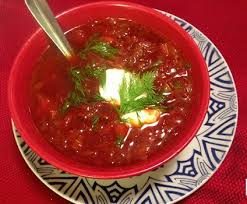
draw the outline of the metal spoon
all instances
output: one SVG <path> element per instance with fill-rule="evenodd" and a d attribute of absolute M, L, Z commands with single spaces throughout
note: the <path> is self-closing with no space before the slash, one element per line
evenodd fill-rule
<path fill-rule="evenodd" d="M 73 50 L 65 36 L 62 30 L 54 16 L 46 0 L 25 0 L 26 5 L 36 20 L 42 28 L 47 34 L 54 43 L 67 59 L 70 60 L 74 55 L 74 54 Z"/>

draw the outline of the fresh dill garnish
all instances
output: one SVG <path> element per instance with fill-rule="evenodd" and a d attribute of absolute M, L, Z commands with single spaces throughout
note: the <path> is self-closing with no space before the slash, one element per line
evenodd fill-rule
<path fill-rule="evenodd" d="M 126 118 L 120 117 L 120 121 L 124 123 L 129 123 L 130 122 L 129 118 Z"/>
<path fill-rule="evenodd" d="M 143 125 L 141 119 L 141 118 L 138 111 L 136 112 L 139 124 L 141 124 L 141 127 Z"/>
<path fill-rule="evenodd" d="M 94 129 L 98 123 L 100 118 L 99 117 L 98 115 L 94 115 L 92 118 L 92 128 Z"/>
<path fill-rule="evenodd" d="M 98 38 L 98 35 L 95 35 L 95 36 L 89 39 L 88 42 L 83 50 L 81 50 L 79 55 L 84 59 L 86 58 L 86 56 L 89 52 L 93 52 L 97 54 L 98 54 L 104 58 L 111 58 L 117 54 L 118 54 L 118 49 L 113 47 L 110 43 L 102 41 Z"/>
<path fill-rule="evenodd" d="M 79 92 L 81 96 L 85 96 L 84 92 L 82 88 L 82 84 L 81 86 L 83 80 L 82 73 L 81 74 L 82 70 L 81 69 L 73 68 L 75 69 L 71 69 L 70 72 L 71 78 L 74 83 L 75 88 L 74 86 L 75 91 Z"/>
<path fill-rule="evenodd" d="M 164 100 L 164 96 L 157 94 L 154 86 L 154 82 L 156 73 L 152 71 L 140 74 L 125 72 L 118 90 L 120 99 L 120 106 L 115 107 L 121 119 L 124 114 L 132 112 L 137 112 L 144 109 L 149 108 L 157 108 L 162 107 L 160 103 Z M 99 86 L 104 87 L 106 80 L 106 67 L 103 66 L 101 67 L 87 65 L 83 68 L 75 68 L 70 70 L 71 81 L 72 80 L 74 84 L 74 88 L 64 102 L 62 108 L 62 112 L 66 112 L 70 107 L 75 106 L 88 102 L 85 96 L 83 84 L 84 80 L 89 77 L 93 77 L 99 80 Z M 104 101 L 105 99 L 98 93 L 92 98 L 96 101 Z M 138 114 L 138 119 L 140 118 Z"/>
<path fill-rule="evenodd" d="M 61 108 L 62 113 L 65 113 L 70 107 L 79 105 L 80 104 L 84 102 L 85 102 L 85 94 L 81 84 L 83 79 L 81 75 L 81 70 L 76 68 L 72 69 L 71 68 L 70 73 L 71 79 L 74 84 L 74 88 L 65 100 Z"/>
<path fill-rule="evenodd" d="M 119 111 L 121 115 L 132 112 L 142 110 L 148 107 L 153 107 L 158 106 L 160 102 L 162 102 L 164 98 L 160 95 L 156 93 L 154 86 L 155 74 L 155 72 L 146 72 L 142 74 L 125 74 L 125 75 L 121 84 L 119 88 L 120 104 L 120 109 Z"/>
<path fill-rule="evenodd" d="M 119 147 L 121 147 L 124 142 L 124 136 L 120 135 L 118 135 L 116 139 L 115 144 Z"/>
<path fill-rule="evenodd" d="M 100 67 L 94 67 L 87 65 L 83 71 L 84 71 L 84 74 L 88 76 L 97 78 L 102 86 L 106 83 L 106 68 L 104 66 Z"/>
<path fill-rule="evenodd" d="M 105 101 L 105 99 L 98 93 L 94 96 L 94 100 L 100 102 L 101 101 Z"/>
<path fill-rule="evenodd" d="M 80 105 L 81 103 L 85 103 L 86 101 L 85 95 L 83 87 L 83 82 L 86 78 L 90 77 L 94 77 L 99 81 L 101 85 L 104 85 L 106 81 L 106 72 L 105 67 L 94 67 L 86 64 L 85 68 L 74 68 L 70 69 L 69 74 L 74 85 L 74 88 L 65 100 L 61 108 L 61 112 L 65 113 L 70 107 Z M 104 99 L 98 94 L 94 97 L 96 101 L 101 101 Z"/>
<path fill-rule="evenodd" d="M 106 58 L 110 58 L 117 54 L 118 53 L 118 49 L 113 47 L 109 43 L 101 41 L 96 41 L 93 46 L 90 47 L 90 50 L 96 53 L 101 55 L 101 56 Z"/>

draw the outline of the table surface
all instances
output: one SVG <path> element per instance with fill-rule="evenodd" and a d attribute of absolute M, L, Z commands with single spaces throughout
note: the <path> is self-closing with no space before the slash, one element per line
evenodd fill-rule
<path fill-rule="evenodd" d="M 238 125 L 234 141 L 228 155 L 223 163 L 214 175 L 204 186 L 187 198 L 181 202 L 186 203 L 243 203 L 247 202 L 247 198 L 245 194 L 245 179 L 247 179 L 247 160 L 245 156 L 247 149 L 247 106 L 243 104 L 247 102 L 247 93 L 245 89 L 247 86 L 247 62 L 246 58 L 247 34 L 247 0 L 241 0 L 236 1 L 230 0 L 225 1 L 205 0 L 197 1 L 189 0 L 185 1 L 171 0 L 136 0 L 136 2 L 174 14 L 186 20 L 195 26 L 214 42 L 224 56 L 230 67 L 237 86 L 239 105 L 239 117 Z M 0 203 L 34 203 L 38 204 L 61 203 L 69 203 L 51 191 L 38 180 L 25 163 L 18 150 L 11 131 L 10 117 L 7 105 L 7 84 L 9 72 L 14 59 L 22 45 L 37 27 L 37 25 L 25 7 L 23 0 L 0 0 L 0 147 L 1 151 L 0 156 Z M 77 0 L 70 1 L 64 0 L 48 0 L 55 14 L 89 1 Z"/>

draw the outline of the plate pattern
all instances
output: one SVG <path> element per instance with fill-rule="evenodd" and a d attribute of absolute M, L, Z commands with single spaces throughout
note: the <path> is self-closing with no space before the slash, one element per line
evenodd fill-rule
<path fill-rule="evenodd" d="M 32 151 L 30 147 L 24 142 L 18 133 L 13 124 L 13 128 L 18 146 L 26 162 L 39 179 L 52 190 L 66 199 L 75 203 L 89 203 L 106 204 L 110 203 L 125 204 L 130 204 L 134 203 L 139 204 L 171 203 L 179 201 L 193 192 L 205 183 L 217 169 L 225 157 L 230 147 L 234 137 L 237 120 L 238 107 L 236 90 L 230 70 L 225 60 L 212 42 L 198 30 L 190 24 L 183 20 L 175 16 L 162 12 L 169 16 L 190 34 L 197 44 L 203 55 L 207 64 L 210 77 L 210 101 L 207 114 L 201 127 L 196 136 L 192 141 L 180 154 L 164 165 L 157 169 L 139 176 L 124 179 L 112 180 L 104 180 L 84 178 L 69 174 L 54 167 L 42 159 Z"/>

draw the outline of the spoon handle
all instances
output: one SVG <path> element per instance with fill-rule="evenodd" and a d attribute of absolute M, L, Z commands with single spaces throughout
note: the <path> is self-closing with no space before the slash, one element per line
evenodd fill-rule
<path fill-rule="evenodd" d="M 52 40 L 67 59 L 71 59 L 74 55 L 73 49 L 72 49 L 63 32 L 53 14 L 46 0 L 25 0 L 26 5 L 36 20 L 47 34 Z"/>

